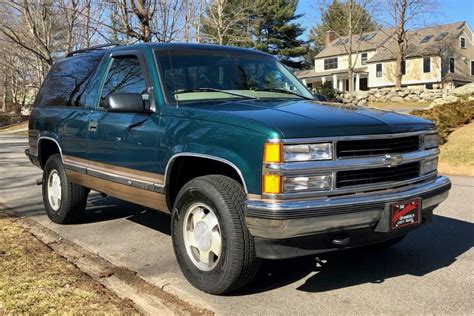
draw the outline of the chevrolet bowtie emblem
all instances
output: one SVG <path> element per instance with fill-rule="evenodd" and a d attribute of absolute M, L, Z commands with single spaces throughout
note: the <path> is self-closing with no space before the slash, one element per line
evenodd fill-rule
<path fill-rule="evenodd" d="M 402 156 L 400 155 L 394 155 L 386 154 L 383 160 L 384 165 L 388 166 L 389 167 L 395 167 L 401 164 L 403 161 L 404 160 Z"/>

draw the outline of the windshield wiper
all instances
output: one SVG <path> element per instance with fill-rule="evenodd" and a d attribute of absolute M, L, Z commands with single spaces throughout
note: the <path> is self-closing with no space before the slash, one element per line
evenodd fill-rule
<path fill-rule="evenodd" d="M 258 97 L 250 96 L 248 95 L 230 91 L 212 88 L 206 88 L 202 87 L 204 88 L 188 89 L 184 89 L 174 90 L 173 95 L 184 93 L 201 92 L 219 92 L 227 94 L 244 98 L 259 99 Z"/>
<path fill-rule="evenodd" d="M 265 89 L 254 90 L 257 91 L 261 91 L 276 92 L 289 94 L 293 95 L 309 100 L 314 100 L 314 98 L 307 97 L 298 93 L 282 88 L 263 88 Z"/>

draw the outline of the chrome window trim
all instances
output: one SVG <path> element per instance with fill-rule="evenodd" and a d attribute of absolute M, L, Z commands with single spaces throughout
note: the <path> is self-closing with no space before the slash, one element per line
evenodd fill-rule
<path fill-rule="evenodd" d="M 181 157 L 197 157 L 202 158 L 209 159 L 221 162 L 226 164 L 233 168 L 237 173 L 243 184 L 244 190 L 248 195 L 248 191 L 246 183 L 242 173 L 238 167 L 236 165 L 229 161 L 223 158 L 215 156 L 205 154 L 201 154 L 190 152 L 183 152 L 175 154 L 168 160 L 168 162 L 165 169 L 164 182 L 165 187 L 168 183 L 169 173 L 171 169 L 171 167 L 176 158 Z"/>

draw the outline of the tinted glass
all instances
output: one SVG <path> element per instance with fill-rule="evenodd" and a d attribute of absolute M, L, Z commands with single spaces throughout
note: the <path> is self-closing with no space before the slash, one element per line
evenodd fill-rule
<path fill-rule="evenodd" d="M 187 100 L 224 99 L 237 97 L 231 92 L 244 96 L 263 98 L 269 97 L 292 98 L 298 97 L 296 93 L 312 99 L 312 96 L 300 82 L 280 63 L 274 57 L 252 52 L 217 49 L 172 49 L 168 50 L 157 50 L 156 54 L 165 91 L 169 100 L 177 100 L 182 101 Z M 219 90 L 221 92 L 197 91 L 207 89 Z M 295 94 L 272 91 L 277 89 L 295 93 Z"/>
<path fill-rule="evenodd" d="M 423 60 L 423 72 L 426 73 L 427 73 L 431 72 L 431 61 L 430 57 L 424 57 Z"/>
<path fill-rule="evenodd" d="M 338 59 L 336 58 L 329 58 L 324 60 L 324 68 L 325 70 L 336 69 L 338 68 Z"/>
<path fill-rule="evenodd" d="M 105 82 L 101 97 L 101 106 L 103 106 L 106 98 L 110 95 L 117 94 L 130 93 L 143 94 L 147 93 L 147 86 L 142 68 L 137 57 L 135 56 L 126 56 L 124 57 L 120 57 L 114 58 Z"/>
<path fill-rule="evenodd" d="M 450 58 L 449 61 L 449 71 L 450 73 L 454 73 L 455 71 L 455 62 L 454 58 Z"/>
<path fill-rule="evenodd" d="M 67 58 L 55 64 L 47 75 L 35 101 L 35 106 L 66 106 L 74 107 L 81 106 L 79 100 L 88 86 L 89 81 L 99 64 L 104 52 L 95 52 Z"/>
<path fill-rule="evenodd" d="M 382 64 L 376 64 L 376 77 L 382 77 Z"/>

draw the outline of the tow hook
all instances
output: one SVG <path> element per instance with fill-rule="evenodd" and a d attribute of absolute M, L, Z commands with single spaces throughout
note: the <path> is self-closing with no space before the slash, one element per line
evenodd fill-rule
<path fill-rule="evenodd" d="M 36 185 L 42 185 L 43 181 L 42 178 L 36 180 Z"/>
<path fill-rule="evenodd" d="M 337 246 L 342 247 L 347 246 L 350 242 L 350 238 L 348 237 L 341 239 L 335 239 L 332 241 L 332 245 L 333 244 Z"/>

